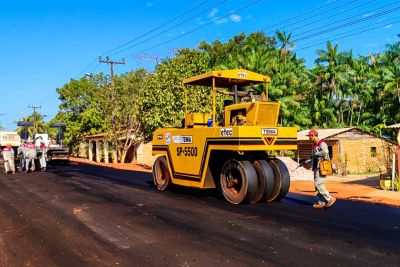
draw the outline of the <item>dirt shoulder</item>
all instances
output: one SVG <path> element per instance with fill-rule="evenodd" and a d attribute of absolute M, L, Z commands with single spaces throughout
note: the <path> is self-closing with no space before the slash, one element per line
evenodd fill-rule
<path fill-rule="evenodd" d="M 139 171 L 146 172 L 151 172 L 151 167 L 130 163 L 108 163 L 89 161 L 90 160 L 84 158 L 80 158 L 70 157 L 70 161 L 83 163 L 100 166 L 116 169 L 123 170 Z"/>
<path fill-rule="evenodd" d="M 367 202 L 377 204 L 383 204 L 398 207 L 400 207 L 400 192 L 389 191 L 380 189 L 379 182 L 379 176 L 365 175 L 353 175 L 348 177 L 334 176 L 328 177 L 326 181 L 326 185 L 331 194 L 337 198 L 350 200 Z M 100 163 L 81 158 L 76 158 L 70 157 L 71 161 L 95 165 L 117 169 L 147 172 L 151 172 L 151 168 L 147 166 L 142 166 L 130 163 Z M 290 192 L 306 195 L 314 195 L 314 186 L 313 181 L 291 181 Z"/>
<path fill-rule="evenodd" d="M 350 176 L 346 177 L 336 176 L 332 176 L 328 177 L 325 183 L 331 194 L 339 199 L 343 199 L 367 202 L 377 204 L 383 204 L 398 207 L 400 207 L 400 192 L 384 190 L 380 189 L 379 180 L 379 176 L 358 175 L 356 176 Z M 308 195 L 314 195 L 314 186 L 313 181 L 291 181 L 290 192 Z"/>

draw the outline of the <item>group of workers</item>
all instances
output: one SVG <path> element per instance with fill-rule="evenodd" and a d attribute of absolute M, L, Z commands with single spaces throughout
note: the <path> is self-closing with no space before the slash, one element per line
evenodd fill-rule
<path fill-rule="evenodd" d="M 44 142 L 40 142 L 40 146 L 36 148 L 36 146 L 32 139 L 28 138 L 19 148 L 18 146 L 17 153 L 19 161 L 18 171 L 32 172 L 36 170 L 35 161 L 37 159 L 39 159 L 40 169 L 42 171 L 46 171 L 47 164 L 46 161 L 47 147 Z M 9 143 L 1 151 L 4 163 L 4 168 L 6 173 L 11 174 L 9 173 L 15 174 L 16 170 L 15 161 L 15 152 L 13 148 Z"/>

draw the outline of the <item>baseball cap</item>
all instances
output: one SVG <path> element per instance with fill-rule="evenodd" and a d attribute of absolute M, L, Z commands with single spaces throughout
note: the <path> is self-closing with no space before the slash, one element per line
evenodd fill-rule
<path fill-rule="evenodd" d="M 311 129 L 307 135 L 308 136 L 313 135 L 318 136 L 318 131 L 314 129 Z"/>

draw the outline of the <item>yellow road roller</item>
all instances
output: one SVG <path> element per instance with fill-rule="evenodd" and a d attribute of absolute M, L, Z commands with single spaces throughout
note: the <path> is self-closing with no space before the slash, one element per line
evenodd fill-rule
<path fill-rule="evenodd" d="M 164 191 L 172 184 L 203 189 L 219 188 L 226 200 L 233 204 L 277 201 L 285 197 L 289 189 L 290 183 L 290 176 L 286 165 L 280 160 L 271 155 L 274 150 L 297 150 L 297 129 L 293 127 L 277 127 L 280 106 L 279 102 L 268 101 L 268 85 L 270 77 L 242 69 L 212 71 L 184 79 L 185 91 L 185 115 L 181 128 L 164 128 L 156 130 L 153 135 L 152 144 L 152 153 L 157 156 L 153 166 L 153 179 L 158 190 Z M 207 86 L 212 88 L 212 109 L 209 114 L 201 113 L 187 113 L 188 100 L 187 91 L 187 86 Z M 216 94 L 225 94 L 228 99 L 224 101 L 224 106 L 220 117 L 216 109 Z M 254 95 L 254 86 L 262 86 L 263 93 L 259 95 Z"/>

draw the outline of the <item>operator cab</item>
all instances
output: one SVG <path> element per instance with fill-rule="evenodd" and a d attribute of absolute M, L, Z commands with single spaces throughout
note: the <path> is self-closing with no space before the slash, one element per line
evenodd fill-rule
<path fill-rule="evenodd" d="M 224 109 L 220 117 L 219 126 L 227 127 L 230 126 L 240 126 L 244 125 L 251 126 L 276 126 L 278 119 L 280 104 L 279 102 L 269 102 L 268 95 L 267 83 L 270 82 L 270 77 L 240 69 L 213 71 L 188 78 L 183 81 L 185 85 L 213 86 L 213 110 L 212 114 L 194 113 L 187 113 L 187 94 L 185 89 L 185 117 L 182 126 L 186 128 L 205 127 L 216 127 L 219 123 L 213 123 L 216 119 L 216 95 L 217 93 L 233 97 L 224 101 Z M 254 86 L 258 84 L 265 85 L 265 91 L 260 95 L 254 95 Z"/>

